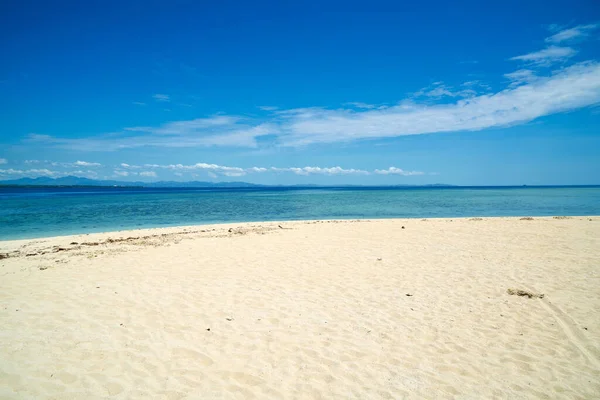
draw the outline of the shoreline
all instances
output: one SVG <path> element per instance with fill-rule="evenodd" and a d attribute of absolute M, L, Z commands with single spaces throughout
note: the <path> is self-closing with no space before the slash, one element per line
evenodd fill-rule
<path fill-rule="evenodd" d="M 79 239 L 89 236 L 94 237 L 99 236 L 111 235 L 156 234 L 152 231 L 161 231 L 158 233 L 175 233 L 174 231 L 211 229 L 249 225 L 258 225 L 301 224 L 319 222 L 333 222 L 337 223 L 346 222 L 367 222 L 390 221 L 405 221 L 407 222 L 425 220 L 454 220 L 458 221 L 463 220 L 521 220 L 525 218 L 536 220 L 567 219 L 590 219 L 600 218 L 600 215 L 561 215 L 539 216 L 521 215 L 523 216 L 497 216 L 441 217 L 417 217 L 395 218 L 360 218 L 338 219 L 277 220 L 257 221 L 229 222 L 202 224 L 182 225 L 128 229 L 109 230 L 96 232 L 71 233 L 62 235 L 42 236 L 18 239 L 6 239 L 0 238 L 0 253 L 2 250 L 2 245 L 9 245 L 13 242 L 22 242 L 52 240 L 75 238 Z"/>
<path fill-rule="evenodd" d="M 0 397 L 8 399 L 33 398 L 114 399 L 177 398 L 558 398 L 594 398 L 600 391 L 600 310 L 600 216 L 584 217 L 522 217 L 297 221 L 191 226 L 138 230 L 0 242 L 0 272 Z"/>

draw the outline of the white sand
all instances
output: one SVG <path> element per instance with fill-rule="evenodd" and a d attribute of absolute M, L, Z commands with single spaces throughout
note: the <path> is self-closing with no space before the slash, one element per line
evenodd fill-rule
<path fill-rule="evenodd" d="M 531 221 L 517 218 L 365 221 L 359 222 L 300 222 L 272 223 L 175 228 L 0 242 L 0 252 L 11 256 L 0 261 L 0 399 L 141 399 L 422 398 L 567 398 L 588 399 L 600 397 L 600 217 L 564 219 L 536 218 Z M 510 296 L 508 287 L 546 294 L 543 299 Z M 149 236 L 111 244 L 106 238 Z M 102 242 L 92 247 L 81 242 Z"/>

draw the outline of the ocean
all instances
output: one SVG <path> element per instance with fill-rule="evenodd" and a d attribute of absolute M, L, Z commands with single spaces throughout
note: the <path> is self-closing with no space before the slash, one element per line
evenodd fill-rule
<path fill-rule="evenodd" d="M 208 189 L 95 187 L 91 188 L 57 188 L 8 187 L 0 188 L 0 240 L 21 239 L 142 228 L 237 222 L 322 219 L 349 219 L 466 217 L 580 215 L 600 215 L 600 186 L 587 187 L 368 187 L 270 188 Z"/>

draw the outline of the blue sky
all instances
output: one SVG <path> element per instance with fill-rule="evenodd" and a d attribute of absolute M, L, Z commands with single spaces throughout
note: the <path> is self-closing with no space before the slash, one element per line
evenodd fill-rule
<path fill-rule="evenodd" d="M 74 175 L 100 179 L 155 181 L 162 180 L 243 181 L 270 184 L 411 184 L 444 183 L 466 185 L 600 184 L 600 6 L 597 1 L 502 1 L 492 5 L 479 1 L 388 2 L 335 2 L 271 3 L 170 1 L 8 1 L 0 2 L 0 148 L 0 179 Z"/>

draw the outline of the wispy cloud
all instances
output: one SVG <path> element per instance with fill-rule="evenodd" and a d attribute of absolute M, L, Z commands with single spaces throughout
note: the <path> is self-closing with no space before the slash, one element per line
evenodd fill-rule
<path fill-rule="evenodd" d="M 307 166 L 301 167 L 291 166 L 287 167 L 275 166 L 263 166 L 241 167 L 199 162 L 194 164 L 142 164 L 138 165 L 125 163 L 105 166 L 111 170 L 114 177 L 129 177 L 136 176 L 157 178 L 159 170 L 168 171 L 179 177 L 189 174 L 194 177 L 198 177 L 201 171 L 213 178 L 224 177 L 238 177 L 255 174 L 274 174 L 289 173 L 302 176 L 321 175 L 328 176 L 349 175 L 369 175 L 373 174 L 411 176 L 425 175 L 425 172 L 404 170 L 394 167 L 383 169 L 368 170 L 355 168 L 344 168 L 340 166 L 325 167 L 317 166 Z M 34 160 L 63 168 L 62 170 L 38 169 L 1 169 L 0 173 L 3 177 L 10 176 L 47 176 L 56 177 L 72 175 L 96 178 L 102 170 L 85 170 L 81 169 L 77 170 L 69 169 L 65 166 L 73 166 L 77 163 L 66 163 Z"/>
<path fill-rule="evenodd" d="M 0 165 L 5 164 L 9 163 L 8 162 L 7 159 L 3 158 L 0 158 Z"/>
<path fill-rule="evenodd" d="M 283 146 L 299 146 L 320 143 L 329 143 L 410 135 L 483 129 L 525 123 L 544 116 L 590 106 L 600 102 L 600 65 L 595 62 L 584 62 L 560 69 L 525 83 L 526 73 L 521 70 L 506 75 L 512 82 L 505 89 L 495 93 L 487 93 L 445 104 L 430 105 L 407 101 L 382 109 L 330 109 L 315 107 L 296 109 L 278 110 L 266 120 L 256 121 L 233 116 L 218 116 L 182 121 L 175 121 L 156 127 L 129 127 L 119 133 L 80 139 L 66 139 L 37 134 L 30 135 L 29 142 L 83 151 L 111 151 L 148 146 L 161 147 L 189 147 L 208 146 L 257 147 L 257 138 L 266 135 L 276 136 L 276 143 Z M 514 85 L 518 77 L 523 84 Z"/>
<path fill-rule="evenodd" d="M 61 176 L 68 175 L 72 175 L 80 177 L 95 178 L 93 179 L 98 178 L 98 172 L 91 170 L 77 170 L 73 171 L 69 171 L 68 173 L 63 172 L 59 173 Z"/>
<path fill-rule="evenodd" d="M 379 106 L 358 102 L 348 103 L 341 108 L 308 107 L 293 109 L 277 109 L 272 106 L 261 106 L 268 114 L 259 118 L 224 115 L 170 122 L 157 126 L 129 127 L 102 135 L 82 138 L 63 138 L 34 133 L 27 138 L 28 143 L 80 151 L 109 151 L 145 147 L 179 147 L 183 148 L 212 146 L 257 148 L 266 136 L 270 146 L 301 146 L 314 144 L 343 142 L 445 132 L 474 131 L 526 123 L 545 116 L 600 104 L 600 64 L 595 61 L 580 62 L 572 65 L 564 64 L 552 71 L 538 68 L 558 61 L 567 63 L 576 52 L 574 48 L 552 45 L 542 50 L 514 57 L 510 60 L 526 62 L 528 66 L 503 75 L 508 81 L 503 89 L 493 91 L 476 80 L 450 86 L 438 81 L 391 106 Z M 584 35 L 592 29 L 589 24 L 556 32 L 547 43 L 558 43 Z M 166 95 L 155 95 L 155 99 L 165 101 L 171 99 Z"/>
<path fill-rule="evenodd" d="M 325 168 L 311 166 L 301 167 L 303 168 L 295 167 L 283 168 L 271 167 L 270 170 L 280 172 L 292 172 L 298 175 L 316 175 L 314 174 L 323 175 L 369 175 L 368 171 L 357 169 L 345 169 L 338 166 L 335 167 Z"/>
<path fill-rule="evenodd" d="M 27 170 L 7 169 L 0 169 L 0 175 L 6 175 L 16 177 L 30 177 L 47 176 L 51 177 L 59 175 L 61 173 L 47 169 L 31 169 Z"/>
<path fill-rule="evenodd" d="M 376 174 L 385 175 L 394 175 L 409 176 L 413 176 L 424 175 L 424 172 L 418 171 L 406 171 L 402 169 L 395 167 L 389 167 L 389 168 L 385 170 L 381 170 L 377 169 L 374 171 Z"/>
<path fill-rule="evenodd" d="M 452 132 L 505 126 L 527 122 L 543 116 L 589 106 L 600 102 L 600 64 L 592 62 L 578 64 L 556 71 L 552 75 L 537 79 L 531 83 L 515 87 L 509 87 L 494 94 L 487 94 L 460 100 L 455 103 L 429 106 L 412 103 L 404 103 L 382 110 L 374 110 L 364 111 L 316 109 L 290 111 L 282 125 L 284 134 L 279 139 L 284 146 L 297 146 L 315 143 L 326 143 L 442 132 Z"/>
<path fill-rule="evenodd" d="M 31 143 L 37 143 L 80 151 L 113 151 L 130 148 L 149 147 L 201 147 L 218 146 L 241 147 L 257 147 L 256 137 L 278 133 L 278 127 L 269 123 L 258 123 L 253 125 L 249 120 L 233 116 L 216 116 L 191 120 L 170 122 L 156 127 L 133 127 L 125 128 L 120 132 L 85 138 L 72 139 L 53 137 L 48 135 L 30 134 L 27 141 Z"/>
<path fill-rule="evenodd" d="M 102 164 L 95 162 L 82 161 L 80 160 L 73 162 L 59 162 L 55 161 L 43 160 L 30 159 L 28 160 L 24 160 L 24 163 L 28 165 L 33 164 L 37 165 L 40 164 L 46 164 L 53 167 L 75 168 L 86 167 L 101 167 Z M 49 136 L 39 135 L 33 135 L 34 140 L 46 140 Z"/>
<path fill-rule="evenodd" d="M 75 161 L 77 162 L 73 163 L 74 166 L 93 167 L 100 167 L 101 165 L 100 163 L 81 161 Z"/>
<path fill-rule="evenodd" d="M 470 97 L 474 96 L 478 93 L 472 88 L 456 90 L 451 86 L 446 85 L 442 82 L 434 82 L 433 84 L 421 89 L 414 94 L 415 97 L 423 97 L 423 96 L 432 98 L 437 99 L 444 97 Z M 474 85 L 470 85 L 464 84 L 461 86 L 476 86 Z"/>
<path fill-rule="evenodd" d="M 481 92 L 488 92 L 492 90 L 491 86 L 484 82 L 480 80 L 471 80 L 469 81 L 464 82 L 459 86 L 472 89 L 476 88 Z"/>
<path fill-rule="evenodd" d="M 527 83 L 533 82 L 537 77 L 533 71 L 528 69 L 523 69 L 508 73 L 503 75 L 511 81 L 511 86 Z"/>
<path fill-rule="evenodd" d="M 179 121 L 168 123 L 158 127 L 152 127 L 146 126 L 125 128 L 124 131 L 153 133 L 159 135 L 177 135 L 197 133 L 203 129 L 236 125 L 241 119 L 239 117 L 227 116 L 213 116 L 215 117 L 202 118 L 186 121 Z"/>
<path fill-rule="evenodd" d="M 223 166 L 215 164 L 199 163 L 195 163 L 197 164 L 189 165 L 175 164 L 159 166 L 155 166 L 155 167 L 178 171 L 204 170 L 214 172 L 218 172 L 226 176 L 234 177 L 235 176 L 242 176 L 246 174 L 246 172 L 243 168 Z"/>
<path fill-rule="evenodd" d="M 541 64 L 548 65 L 554 62 L 560 61 L 564 61 L 573 56 L 577 53 L 577 51 L 569 47 L 548 46 L 550 47 L 534 52 L 510 58 L 510 60 L 522 61 L 529 62 L 536 64 Z"/>
<path fill-rule="evenodd" d="M 263 111 L 273 111 L 278 110 L 278 107 L 272 106 L 258 106 L 259 109 Z"/>
<path fill-rule="evenodd" d="M 166 94 L 155 94 L 151 97 L 157 101 L 162 102 L 169 102 L 170 100 L 170 96 Z"/>
<path fill-rule="evenodd" d="M 375 105 L 362 102 L 348 102 L 343 104 L 345 105 L 360 109 L 374 109 L 379 107 Z"/>
<path fill-rule="evenodd" d="M 45 168 L 40 168 L 36 169 L 0 169 L 0 178 L 4 179 L 11 178 L 13 179 L 27 177 L 31 178 L 44 177 L 48 177 L 57 178 L 67 176 L 74 176 L 90 178 L 98 178 L 98 174 L 96 171 L 88 170 L 80 170 L 62 171 L 52 170 Z"/>
<path fill-rule="evenodd" d="M 132 104 L 140 106 L 146 106 L 146 103 L 143 102 L 133 101 Z"/>
<path fill-rule="evenodd" d="M 590 35 L 592 31 L 596 30 L 600 26 L 597 24 L 589 24 L 585 25 L 579 25 L 575 27 L 567 29 L 562 30 L 545 39 L 546 42 L 551 43 L 558 44 L 563 42 L 586 37 Z"/>
<path fill-rule="evenodd" d="M 401 169 L 391 167 L 387 170 L 377 170 L 370 172 L 366 170 L 350 168 L 343 168 L 339 166 L 331 167 L 306 166 L 304 167 L 277 167 L 273 166 L 269 167 L 251 167 L 245 168 L 205 163 L 197 163 L 188 165 L 180 164 L 169 164 L 165 165 L 153 164 L 136 165 L 122 164 L 128 166 L 125 168 L 134 169 L 145 168 L 170 170 L 177 171 L 176 174 L 182 172 L 203 171 L 208 172 L 211 177 L 223 176 L 234 177 L 244 176 L 248 174 L 257 173 L 293 173 L 297 175 L 368 175 L 372 173 L 383 174 L 392 174 L 409 176 L 416 175 L 423 175 L 423 172 L 413 171 L 407 171 L 404 173 L 400 173 Z M 377 171 L 391 171 L 389 172 L 379 172 Z"/>

